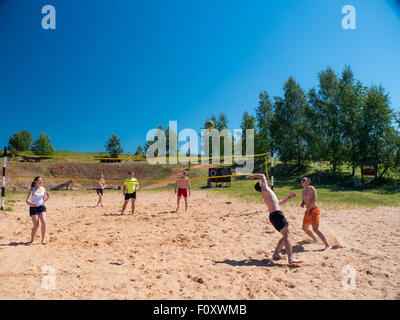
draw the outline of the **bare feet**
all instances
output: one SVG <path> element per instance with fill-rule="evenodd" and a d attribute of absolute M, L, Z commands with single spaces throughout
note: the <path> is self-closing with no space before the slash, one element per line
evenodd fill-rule
<path fill-rule="evenodd" d="M 277 255 L 274 254 L 272 257 L 273 260 L 280 260 L 281 258 L 281 256 L 279 254 Z"/>
<path fill-rule="evenodd" d="M 322 251 L 328 250 L 332 248 L 332 246 L 330 245 L 326 245 L 326 246 Z"/>

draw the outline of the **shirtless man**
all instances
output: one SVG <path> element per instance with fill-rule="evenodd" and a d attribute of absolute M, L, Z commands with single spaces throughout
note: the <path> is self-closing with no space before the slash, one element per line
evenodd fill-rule
<path fill-rule="evenodd" d="M 187 171 L 183 171 L 182 176 L 178 179 L 183 179 L 181 180 L 177 180 L 176 182 L 175 189 L 175 193 L 177 193 L 177 207 L 175 211 L 176 212 L 178 211 L 181 197 L 183 196 L 185 201 L 185 211 L 187 211 L 188 207 L 187 199 L 188 195 L 187 190 L 187 186 L 189 189 L 189 195 L 191 195 L 191 186 L 190 181 L 188 177 Z M 178 193 L 177 191 L 178 188 Z"/>
<path fill-rule="evenodd" d="M 308 236 L 309 235 L 313 240 L 313 242 L 317 242 L 317 239 L 309 228 L 311 223 L 313 230 L 319 237 L 325 245 L 325 250 L 331 248 L 326 238 L 323 234 L 319 229 L 320 219 L 320 209 L 318 208 L 316 203 L 317 199 L 317 193 L 315 187 L 310 186 L 311 180 L 307 177 L 301 178 L 301 184 L 303 188 L 302 195 L 302 201 L 300 207 L 302 208 L 306 207 L 305 215 L 304 215 L 302 228 Z"/>
<path fill-rule="evenodd" d="M 273 260 L 280 260 L 280 252 L 284 246 L 285 247 L 289 264 L 299 263 L 302 262 L 294 258 L 292 252 L 292 247 L 290 239 L 290 233 L 288 227 L 288 223 L 285 218 L 283 214 L 280 210 L 280 206 L 288 202 L 292 198 L 296 197 L 296 193 L 292 192 L 290 194 L 288 197 L 279 201 L 273 190 L 269 188 L 267 180 L 264 174 L 254 174 L 245 176 L 248 179 L 252 179 L 256 178 L 261 179 L 261 182 L 257 182 L 255 185 L 255 189 L 262 194 L 262 197 L 270 212 L 269 217 L 270 221 L 277 231 L 281 233 L 283 237 L 279 241 L 273 255 Z"/>

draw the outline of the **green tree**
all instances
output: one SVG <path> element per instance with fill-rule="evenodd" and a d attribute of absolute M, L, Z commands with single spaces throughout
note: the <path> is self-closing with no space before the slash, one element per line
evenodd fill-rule
<path fill-rule="evenodd" d="M 135 156 L 139 156 L 143 155 L 144 149 L 139 145 L 137 149 L 134 154 Z"/>
<path fill-rule="evenodd" d="M 228 122 L 229 122 L 226 115 L 224 113 L 220 113 L 219 117 L 218 118 L 215 122 L 215 125 L 216 129 L 220 131 L 224 129 L 228 128 Z"/>
<path fill-rule="evenodd" d="M 115 134 L 112 134 L 106 142 L 105 147 L 106 151 L 109 153 L 112 158 L 118 158 L 119 155 L 123 153 L 123 148 L 121 147 L 120 140 Z"/>
<path fill-rule="evenodd" d="M 255 133 L 255 153 L 258 154 L 268 152 L 270 152 L 272 148 L 271 134 L 270 130 L 271 124 L 271 120 L 273 117 L 273 113 L 274 107 L 271 101 L 267 92 L 264 91 L 259 94 L 259 103 L 255 111 L 256 128 Z"/>
<path fill-rule="evenodd" d="M 242 154 L 246 154 L 247 150 L 246 149 L 246 139 L 247 141 L 246 133 L 246 129 L 254 129 L 255 127 L 255 117 L 251 115 L 246 111 L 245 111 L 243 115 L 241 124 L 240 126 L 242 130 Z"/>
<path fill-rule="evenodd" d="M 171 139 L 176 141 L 178 140 L 178 136 L 176 131 L 172 129 L 170 129 L 169 125 L 165 131 L 166 143 L 166 153 L 168 157 L 170 153 L 170 136 L 171 138 Z M 178 141 L 176 144 L 177 148 L 178 149 Z M 177 150 L 178 153 L 179 150 Z"/>
<path fill-rule="evenodd" d="M 352 166 L 352 175 L 354 176 L 357 163 L 359 160 L 360 131 L 361 125 L 361 108 L 364 96 L 364 89 L 360 81 L 355 81 L 353 73 L 349 66 L 345 66 L 338 87 L 338 103 L 340 107 L 340 128 L 343 135 L 343 144 L 344 158 L 343 160 Z"/>
<path fill-rule="evenodd" d="M 373 85 L 367 89 L 361 113 L 360 144 L 359 148 L 360 152 L 360 158 L 363 160 L 377 160 L 384 168 L 384 172 L 396 163 L 398 138 L 398 132 L 394 126 L 394 122 L 395 118 L 393 112 L 390 107 L 390 99 L 384 88 L 380 86 Z"/>
<path fill-rule="evenodd" d="M 382 156 L 380 160 L 379 165 L 380 170 L 378 178 L 381 178 L 386 172 L 387 174 L 388 169 L 398 168 L 400 165 L 400 132 L 391 125 L 385 132 L 383 139 L 384 139 L 385 143 L 382 147 L 381 152 Z"/>
<path fill-rule="evenodd" d="M 220 131 L 220 132 L 225 129 L 228 129 L 228 122 L 229 122 L 227 117 L 224 113 L 220 113 L 220 114 L 215 124 L 216 124 L 216 129 Z M 220 156 L 224 156 L 225 152 L 225 149 L 224 138 L 221 137 L 220 142 Z M 229 138 L 230 139 L 229 144 L 231 147 L 230 153 L 231 152 L 232 154 L 233 140 Z"/>
<path fill-rule="evenodd" d="M 159 125 L 156 130 L 156 136 L 155 136 L 153 141 L 146 141 L 146 143 L 144 147 L 145 152 L 147 153 L 148 148 L 153 144 L 157 142 L 159 138 L 158 136 L 161 135 L 161 131 L 165 133 L 164 129 L 163 129 L 162 125 Z M 166 135 L 165 138 L 167 139 L 165 142 L 165 149 L 161 146 L 154 152 L 154 156 L 157 157 L 158 157 L 159 154 L 163 154 L 166 155 L 168 150 L 167 147 L 168 140 Z M 160 131 L 160 135 L 159 133 Z"/>
<path fill-rule="evenodd" d="M 285 163 L 292 161 L 296 161 L 297 165 L 300 167 L 307 158 L 307 151 L 306 128 L 305 110 L 308 104 L 306 95 L 298 83 L 290 76 L 284 85 L 284 98 L 279 97 L 275 97 L 274 110 L 274 115 L 271 121 L 270 130 L 272 138 L 274 142 L 274 151 L 276 150 L 280 159 Z"/>
<path fill-rule="evenodd" d="M 34 141 L 31 147 L 31 149 L 35 155 L 52 155 L 56 152 L 52 144 L 50 139 L 47 134 L 41 133 L 39 137 Z"/>
<path fill-rule="evenodd" d="M 343 134 L 341 124 L 341 111 L 338 99 L 339 83 L 338 77 L 330 67 L 322 71 L 318 74 L 319 83 L 318 90 L 314 89 L 310 89 L 309 96 L 310 108 L 311 112 L 305 112 L 308 116 L 310 126 L 314 127 L 309 131 L 313 133 L 312 139 L 313 147 L 310 142 L 310 152 L 313 156 L 314 160 L 327 161 L 332 165 L 333 172 L 335 172 L 339 165 L 343 163 L 345 159 L 345 152 Z"/>
<path fill-rule="evenodd" d="M 220 132 L 225 129 L 228 129 L 228 122 L 227 116 L 223 113 L 221 113 L 218 117 L 217 119 L 214 114 L 210 116 L 212 117 L 206 119 L 205 123 L 210 120 L 214 122 L 215 126 L 214 129 L 218 130 Z M 224 147 L 225 149 L 224 143 L 224 139 L 222 136 L 220 139 L 220 156 L 224 156 Z M 210 137 L 209 146 L 209 155 L 211 158 L 212 154 L 212 140 Z M 233 143 L 232 138 L 229 144 L 233 147 Z"/>
<path fill-rule="evenodd" d="M 15 132 L 9 139 L 9 144 L 8 149 L 11 150 L 20 151 L 24 151 L 29 150 L 32 144 L 33 139 L 31 134 L 28 130 L 24 130 L 21 132 Z"/>

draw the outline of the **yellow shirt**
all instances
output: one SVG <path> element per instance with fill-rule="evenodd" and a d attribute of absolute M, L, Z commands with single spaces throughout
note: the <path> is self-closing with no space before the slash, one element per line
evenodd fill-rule
<path fill-rule="evenodd" d="M 128 178 L 126 179 L 125 180 L 124 184 L 126 187 L 126 193 L 132 194 L 133 193 L 136 191 L 136 187 L 138 184 L 138 183 L 137 179 L 133 178 L 132 179 Z"/>

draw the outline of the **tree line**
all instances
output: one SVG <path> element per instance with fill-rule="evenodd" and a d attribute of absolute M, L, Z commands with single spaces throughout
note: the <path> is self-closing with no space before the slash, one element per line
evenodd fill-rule
<path fill-rule="evenodd" d="M 283 96 L 275 96 L 272 100 L 266 91 L 260 92 L 258 105 L 255 109 L 254 115 L 244 112 L 241 125 L 242 129 L 255 129 L 255 146 L 256 154 L 273 150 L 279 159 L 285 163 L 294 163 L 300 166 L 307 162 L 324 162 L 329 163 L 334 173 L 342 165 L 347 165 L 353 167 L 353 176 L 356 166 L 362 161 L 377 161 L 382 169 L 381 176 L 390 168 L 394 168 L 400 166 L 400 115 L 392 110 L 389 95 L 381 85 L 364 86 L 360 81 L 355 78 L 350 66 L 346 66 L 340 75 L 337 75 L 332 68 L 328 67 L 318 73 L 318 84 L 306 93 L 292 76 L 283 85 Z"/>
<path fill-rule="evenodd" d="M 51 141 L 48 135 L 44 133 L 41 133 L 38 138 L 34 140 L 31 133 L 26 130 L 19 132 L 15 132 L 9 139 L 9 143 L 7 149 L 18 152 L 25 151 L 32 151 L 36 155 L 53 155 L 55 151 L 54 147 L 51 143 Z"/>

